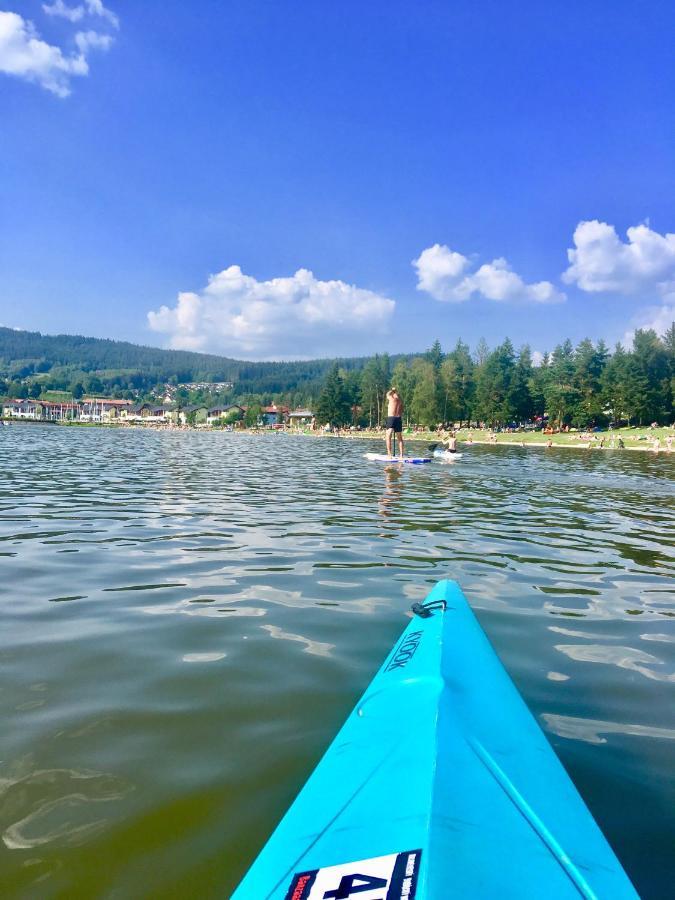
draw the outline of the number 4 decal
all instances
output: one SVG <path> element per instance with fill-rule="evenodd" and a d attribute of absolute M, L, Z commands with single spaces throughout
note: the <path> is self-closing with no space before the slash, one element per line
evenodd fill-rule
<path fill-rule="evenodd" d="M 349 875 L 342 876 L 338 888 L 334 890 L 325 892 L 323 896 L 327 900 L 346 900 L 356 894 L 381 888 L 388 888 L 388 879 L 354 873 Z"/>
<path fill-rule="evenodd" d="M 284 900 L 415 900 L 422 855 L 421 848 L 357 860 L 297 873 L 293 876 Z"/>

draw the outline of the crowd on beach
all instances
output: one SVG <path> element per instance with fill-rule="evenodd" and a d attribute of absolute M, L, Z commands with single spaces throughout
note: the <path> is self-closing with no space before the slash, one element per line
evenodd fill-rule
<path fill-rule="evenodd" d="M 563 432 L 541 429 L 534 431 L 530 429 L 494 429 L 485 425 L 477 425 L 470 428 L 452 423 L 439 423 L 436 427 L 408 426 L 403 428 L 404 439 L 412 441 L 439 441 L 446 444 L 451 438 L 462 445 L 502 445 L 507 446 L 596 450 L 635 450 L 669 454 L 675 452 L 675 427 L 664 435 L 642 432 L 634 429 L 629 434 L 625 429 L 602 432 L 577 431 L 573 428 Z M 386 439 L 386 425 L 368 427 L 348 426 L 342 428 L 327 426 L 312 432 L 300 429 L 292 430 L 299 433 L 348 438 L 366 437 Z"/>
<path fill-rule="evenodd" d="M 578 430 L 569 426 L 559 429 L 529 423 L 501 428 L 494 428 L 484 423 L 441 422 L 432 427 L 402 422 L 400 434 L 405 441 L 437 442 L 446 446 L 469 445 L 499 445 L 525 447 L 585 449 L 590 450 L 632 450 L 671 454 L 675 451 L 675 424 L 668 429 L 653 423 L 646 429 L 628 428 L 600 430 Z M 320 425 L 313 419 L 304 425 L 285 424 L 245 426 L 243 422 L 207 426 L 165 421 L 125 422 L 117 420 L 105 427 L 150 430 L 165 432 L 218 431 L 265 435 L 282 434 L 328 437 L 387 439 L 387 422 L 359 425 L 336 426 L 329 424 Z M 0 424 L 10 424 L 10 420 L 0 421 Z"/>

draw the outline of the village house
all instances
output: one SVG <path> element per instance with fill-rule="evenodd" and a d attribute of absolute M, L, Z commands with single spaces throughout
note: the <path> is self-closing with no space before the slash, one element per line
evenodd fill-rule
<path fill-rule="evenodd" d="M 80 401 L 80 405 L 79 420 L 85 422 L 107 422 L 121 417 L 123 411 L 129 410 L 133 405 L 132 400 L 125 400 L 105 398 L 85 398 Z"/>
<path fill-rule="evenodd" d="M 74 421 L 79 419 L 79 404 L 71 402 L 57 402 L 41 400 L 23 399 L 3 401 L 3 416 L 9 418 L 43 421 Z"/>
<path fill-rule="evenodd" d="M 288 420 L 290 425 L 296 427 L 305 427 L 313 425 L 314 414 L 311 410 L 305 409 L 298 409 L 289 413 Z"/>
<path fill-rule="evenodd" d="M 183 425 L 189 424 L 200 425 L 206 424 L 209 411 L 205 405 L 188 405 L 178 410 L 177 415 L 178 422 Z"/>
<path fill-rule="evenodd" d="M 77 402 L 66 402 L 40 401 L 42 408 L 42 412 L 41 419 L 47 421 L 75 421 L 79 420 L 80 406 Z"/>
<path fill-rule="evenodd" d="M 233 404 L 219 406 L 213 407 L 208 410 L 208 415 L 206 420 L 208 425 L 219 425 L 232 414 L 235 413 L 239 416 L 243 416 L 245 410 L 240 405 Z"/>
<path fill-rule="evenodd" d="M 124 408 L 121 412 L 120 417 L 126 421 L 139 422 L 150 424 L 155 423 L 164 423 L 176 420 L 176 411 L 168 406 L 147 402 Z"/>
<path fill-rule="evenodd" d="M 27 419 L 41 419 L 43 416 L 43 403 L 36 400 L 22 399 L 15 399 L 13 400 L 7 400 L 3 402 L 3 416 L 8 418 Z"/>
<path fill-rule="evenodd" d="M 262 425 L 271 426 L 283 424 L 287 419 L 290 408 L 273 404 L 262 409 Z"/>

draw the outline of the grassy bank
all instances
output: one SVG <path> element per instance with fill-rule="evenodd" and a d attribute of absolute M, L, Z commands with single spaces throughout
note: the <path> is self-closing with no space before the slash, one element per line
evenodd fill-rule
<path fill-rule="evenodd" d="M 626 450 L 655 452 L 655 440 L 659 441 L 659 452 L 668 453 L 666 442 L 668 436 L 672 438 L 672 450 L 675 458 L 675 429 L 663 427 L 653 428 L 626 428 L 600 432 L 577 432 L 547 435 L 539 431 L 533 432 L 502 432 L 496 433 L 479 429 L 462 429 L 457 432 L 458 442 L 466 447 L 472 444 L 541 447 L 546 448 L 550 443 L 553 448 L 561 447 L 582 450 L 595 449 L 618 449 L 619 437 L 623 442 Z M 408 442 L 432 442 L 440 440 L 438 433 L 430 431 L 404 432 L 404 440 Z M 344 436 L 384 440 L 384 430 L 369 430 L 356 432 L 342 432 Z"/>
<path fill-rule="evenodd" d="M 666 453 L 670 453 L 667 440 L 672 439 L 672 454 L 675 459 L 675 427 L 639 428 L 634 427 L 591 433 L 587 431 L 547 435 L 540 432 L 494 432 L 478 429 L 461 429 L 456 432 L 459 444 L 466 448 L 472 444 L 493 446 L 498 445 L 548 448 L 563 448 L 584 450 L 601 449 L 618 449 L 619 437 L 623 441 L 625 450 Z M 161 423 L 126 423 L 44 422 L 6 418 L 0 421 L 13 425 L 46 424 L 73 427 L 98 428 L 136 428 L 157 430 L 204 431 L 216 431 L 222 429 L 200 426 L 179 426 Z M 275 436 L 284 433 L 294 435 L 302 434 L 322 438 L 367 438 L 384 441 L 385 431 L 374 429 L 357 431 L 343 430 L 338 433 L 326 433 L 321 430 L 279 431 L 266 428 L 262 429 L 235 428 L 232 433 Z M 439 434 L 434 431 L 419 431 L 405 430 L 404 440 L 409 443 L 430 443 L 439 441 Z"/>

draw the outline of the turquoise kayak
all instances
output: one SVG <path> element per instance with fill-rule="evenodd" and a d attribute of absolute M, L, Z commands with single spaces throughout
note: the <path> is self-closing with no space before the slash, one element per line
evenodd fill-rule
<path fill-rule="evenodd" d="M 414 616 L 365 693 L 233 895 L 231 900 L 423 900 L 531 898 L 603 898 L 621 900 L 638 896 L 600 830 L 497 657 L 456 582 L 441 581 L 422 604 L 413 605 Z"/>

